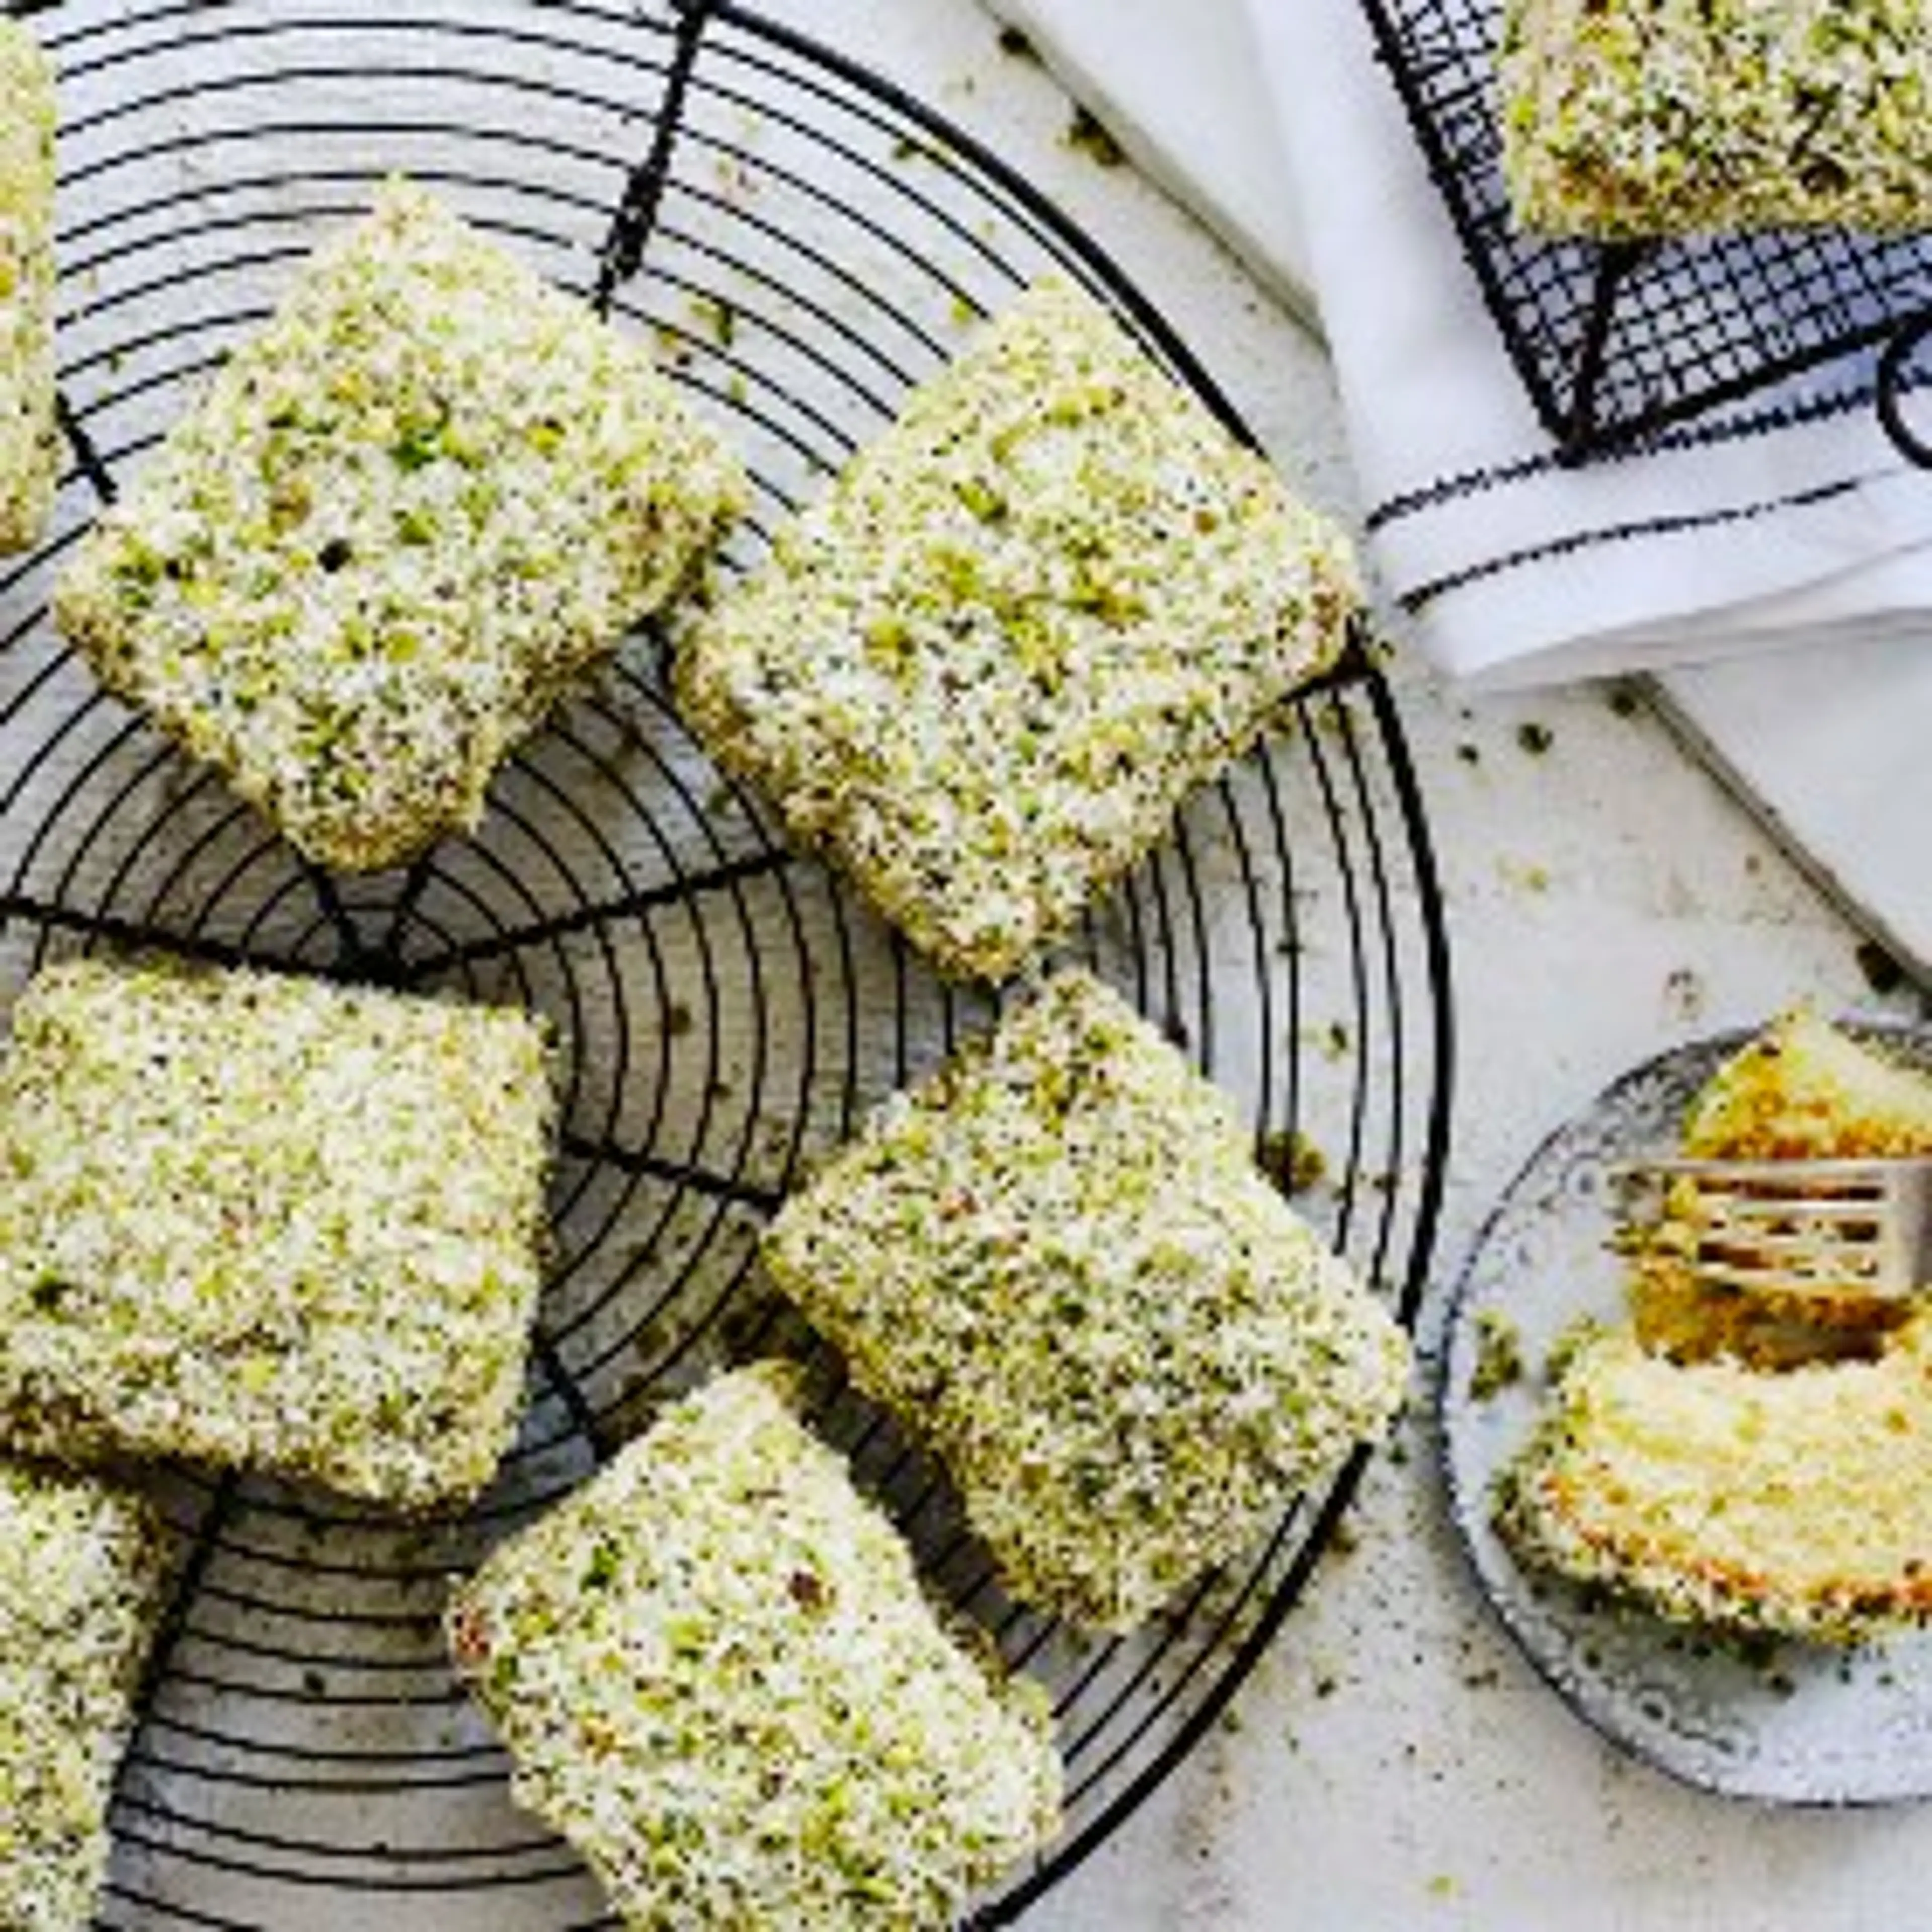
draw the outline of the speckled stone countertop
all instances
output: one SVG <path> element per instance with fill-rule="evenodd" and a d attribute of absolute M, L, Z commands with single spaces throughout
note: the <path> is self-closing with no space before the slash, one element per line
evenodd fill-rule
<path fill-rule="evenodd" d="M 1387 1928 L 1752 1932 L 1780 1924 L 1816 1932 L 1917 1921 L 1932 1813 L 1910 1806 L 1850 1814 L 1777 1811 L 1693 1793 L 1622 1758 L 1576 1721 L 1517 1656 L 1475 1594 L 1446 1523 L 1426 1430 L 1420 1418 L 1373 1469 L 1346 1537 L 1222 1729 L 1108 1845 L 1028 1918 L 1046 1932 L 1215 1927 L 1228 1932 L 1361 1932 Z M 1411 657 L 1394 671 L 1443 868 L 1455 955 L 1459 1066 L 1453 1155 L 1431 1315 L 1490 1202 L 1540 1141 L 1628 1066 L 1693 1036 L 1754 1021 L 1799 994 L 1833 1010 L 1916 1015 L 1909 991 L 1880 992 L 1882 964 L 1633 695 L 1600 686 L 1464 702 Z M 1178 326 L 1292 479 L 1346 514 L 1351 478 L 1325 364 L 1318 344 L 1207 235 L 1094 142 L 1069 139 L 1072 110 L 1043 70 L 999 48 L 995 25 L 968 0 L 781 0 L 770 10 L 870 60 L 997 148 L 1091 230 Z"/>

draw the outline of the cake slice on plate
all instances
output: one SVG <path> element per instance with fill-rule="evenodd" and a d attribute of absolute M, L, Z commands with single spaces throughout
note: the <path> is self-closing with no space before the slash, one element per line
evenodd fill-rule
<path fill-rule="evenodd" d="M 1852 1642 L 1932 1618 L 1932 1350 L 1922 1322 L 1872 1360 L 1809 1364 L 1772 1373 L 1726 1359 L 1678 1364 L 1648 1352 L 1628 1332 L 1606 1331 L 1583 1339 L 1570 1352 L 1549 1408 L 1498 1486 L 1496 1522 L 1504 1538 L 1529 1562 L 1636 1598 L 1665 1617 L 1826 1641 Z"/>

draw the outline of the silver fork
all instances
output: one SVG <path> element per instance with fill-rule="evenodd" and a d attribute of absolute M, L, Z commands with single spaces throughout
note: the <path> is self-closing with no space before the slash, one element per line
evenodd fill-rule
<path fill-rule="evenodd" d="M 1611 1171 L 1622 1197 L 1627 1244 L 1643 1253 L 1680 1259 L 1705 1282 L 1774 1293 L 1821 1295 L 1850 1292 L 1894 1298 L 1932 1282 L 1932 1158 L 1767 1160 L 1659 1160 L 1618 1165 Z"/>

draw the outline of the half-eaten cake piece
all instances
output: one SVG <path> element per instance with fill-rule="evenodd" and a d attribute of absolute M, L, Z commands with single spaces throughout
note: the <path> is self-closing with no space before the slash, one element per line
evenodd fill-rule
<path fill-rule="evenodd" d="M 585 670 L 684 586 L 742 500 L 742 471 L 634 342 L 410 184 L 385 185 L 370 214 L 320 248 L 263 329 L 232 355 L 122 498 L 104 512 L 56 586 L 55 615 L 106 684 L 224 774 L 308 856 L 332 868 L 368 870 L 405 862 L 444 833 L 475 826 L 494 771 Z"/>
<path fill-rule="evenodd" d="M 1918 0 L 1506 0 L 1500 62 L 1504 172 L 1516 216 L 1528 231 L 1624 240 L 1822 223 L 1880 232 L 1932 226 L 1932 128 L 1924 110 L 1932 92 L 1932 15 Z"/>
<path fill-rule="evenodd" d="M 767 1233 L 764 1256 L 776 1284 L 846 1356 L 856 1382 L 926 1439 L 957 1484 L 968 1517 L 1016 1596 L 1090 1627 L 1120 1631 L 1148 1617 L 1192 1578 L 1238 1552 L 1296 1492 L 1332 1473 L 1356 1443 L 1381 1433 L 1403 1398 L 1408 1340 L 1384 1308 L 1263 1177 L 1224 1097 L 1120 998 L 1084 972 L 1066 972 L 914 1094 L 898 1096 L 782 1211 Z"/>
<path fill-rule="evenodd" d="M 1846 1643 L 1932 1620 L 1932 1340 L 1922 1318 L 1873 1360 L 1821 1361 L 1769 1373 L 1724 1358 L 1680 1364 L 1648 1352 L 1633 1334 L 1610 1330 L 1585 1336 L 1568 1351 L 1550 1406 L 1498 1486 L 1495 1515 L 1499 1532 L 1525 1562 L 1640 1599 L 1666 1618 Z"/>
<path fill-rule="evenodd" d="M 56 108 L 54 70 L 28 28 L 16 19 L 0 18 L 0 552 L 30 548 L 42 536 L 51 507 L 60 468 L 60 437 L 56 412 L 54 214 Z"/>
<path fill-rule="evenodd" d="M 537 1295 L 552 1102 L 544 1031 L 523 1012 L 466 1006 L 248 970 L 200 974 L 77 961 L 41 971 L 18 1000 L 0 1094 L 0 1441 L 64 1462 L 120 1452 L 305 1477 L 352 1496 L 414 1509 L 468 1497 L 488 1481 L 515 1430 Z"/>
<path fill-rule="evenodd" d="M 1022 1680 L 999 1682 L 939 1624 L 898 1531 L 856 1490 L 843 1460 L 811 1435 L 794 1414 L 788 1372 L 770 1364 L 724 1375 L 675 1405 L 582 1490 L 496 1551 L 454 1596 L 448 1620 L 454 1658 L 510 1751 L 517 1798 L 566 1835 L 593 1868 L 626 1923 L 640 1928 L 782 1927 L 795 1932 L 951 1928 L 970 1895 L 1058 1829 L 1061 1776 L 1045 1695 Z"/>
<path fill-rule="evenodd" d="M 110 1850 L 106 1818 L 113 1781 L 133 1726 L 132 1700 L 158 1621 L 167 1569 L 160 1530 L 147 1505 L 128 1493 L 86 1477 L 66 1476 L 0 1462 L 0 1924 L 24 1932 L 82 1932 L 92 1924 Z"/>
<path fill-rule="evenodd" d="M 842 866 L 877 909 L 951 975 L 1003 979 L 1025 963 L 1162 836 L 1184 797 L 1250 746 L 1287 694 L 1336 658 L 1360 598 L 1350 547 L 1337 527 L 1294 500 L 1272 469 L 1150 360 L 1091 298 L 1055 280 L 1030 290 L 950 368 L 913 392 L 893 424 L 851 460 L 824 498 L 780 532 L 765 566 L 726 591 L 679 641 L 675 686 L 683 713 L 714 758 L 772 801 L 791 836 Z"/>

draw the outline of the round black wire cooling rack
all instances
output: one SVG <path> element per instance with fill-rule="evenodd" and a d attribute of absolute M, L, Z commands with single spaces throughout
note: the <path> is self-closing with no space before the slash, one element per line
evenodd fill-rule
<path fill-rule="evenodd" d="M 584 1475 L 662 1400 L 728 1358 L 812 1345 L 771 1302 L 751 1265 L 758 1228 L 798 1170 L 992 1012 L 986 998 L 945 988 L 702 760 L 667 701 L 656 644 L 643 636 L 500 776 L 482 830 L 396 874 L 334 879 L 304 865 L 220 785 L 98 689 L 51 631 L 45 601 L 64 553 L 205 374 L 266 312 L 296 261 L 392 170 L 430 182 L 471 220 L 658 341 L 665 365 L 748 456 L 758 488 L 727 567 L 752 561 L 772 525 L 958 346 L 964 328 L 1049 268 L 1082 279 L 1238 430 L 1234 414 L 1148 303 L 1038 194 L 963 134 L 843 58 L 737 8 L 414 0 L 380 20 L 359 5 L 76 0 L 36 19 L 62 74 L 62 409 L 76 459 L 48 544 L 0 578 L 0 988 L 76 949 L 152 948 L 523 1002 L 556 1021 L 566 1047 L 555 1243 L 526 1427 L 497 1487 L 463 1520 L 404 1526 L 264 1480 L 169 1476 L 161 1496 L 180 1549 L 177 1586 L 116 1795 L 106 1928 L 322 1928 L 376 1912 L 385 1927 L 527 1932 L 604 1924 L 597 1891 L 567 1850 L 508 1803 L 504 1758 L 452 1684 L 438 1623 L 448 1576 Z M 1446 949 L 1423 811 L 1388 689 L 1365 651 L 1286 708 L 1274 743 L 1192 803 L 1166 845 L 1090 916 L 1069 949 L 1122 987 L 1244 1102 L 1267 1144 L 1319 1149 L 1328 1176 L 1301 1204 L 1407 1317 L 1414 1314 L 1433 1235 L 1450 1084 Z M 1089 1644 L 1003 1599 L 938 1482 L 821 1361 L 820 1421 L 907 1528 L 934 1587 L 1052 1690 L 1069 1768 L 1070 1820 L 1060 1843 L 982 1908 L 979 1923 L 1010 1922 L 1118 1826 L 1213 1722 L 1297 1600 L 1360 1473 L 1290 1504 L 1265 1541 L 1132 1640 Z"/>

